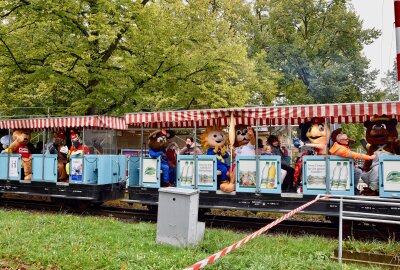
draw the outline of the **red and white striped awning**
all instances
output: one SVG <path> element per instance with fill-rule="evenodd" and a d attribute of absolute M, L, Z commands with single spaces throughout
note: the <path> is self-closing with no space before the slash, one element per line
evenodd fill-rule
<path fill-rule="evenodd" d="M 385 114 L 399 120 L 400 114 L 400 102 L 375 102 L 371 103 L 326 104 L 286 106 L 257 107 L 198 110 L 134 113 L 129 113 L 125 115 L 126 124 L 133 128 L 142 126 L 146 128 L 187 128 L 213 126 L 217 125 L 224 126 L 228 126 L 231 113 L 233 113 L 237 124 L 256 126 L 257 120 L 259 126 L 272 125 L 297 125 L 309 120 L 314 117 L 324 117 L 329 118 L 331 123 L 361 123 L 368 120 L 376 114 L 379 115 Z"/>
<path fill-rule="evenodd" d="M 77 116 L 41 118 L 21 119 L 4 120 L 0 120 L 0 129 L 44 129 L 73 128 L 83 128 L 114 129 L 120 130 L 125 129 L 125 121 L 123 117 L 105 116 L 100 116 L 96 115 L 94 116 Z"/>

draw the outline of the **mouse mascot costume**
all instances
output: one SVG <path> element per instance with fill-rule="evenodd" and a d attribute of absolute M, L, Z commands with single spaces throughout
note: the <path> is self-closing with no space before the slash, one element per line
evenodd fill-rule
<path fill-rule="evenodd" d="M 164 130 L 157 130 L 150 134 L 148 141 L 149 150 L 149 154 L 151 158 L 156 158 L 161 157 L 161 169 L 163 172 L 162 186 L 167 187 L 172 186 L 172 182 L 170 181 L 169 172 L 169 162 L 166 151 L 167 145 L 168 145 L 167 140 L 167 132 Z"/>
<path fill-rule="evenodd" d="M 217 158 L 217 168 L 221 173 L 221 179 L 222 183 L 228 184 L 230 179 L 229 180 L 228 172 L 230 168 L 230 165 L 228 161 L 229 154 L 226 147 L 227 139 L 223 130 L 219 127 L 207 127 L 205 133 L 201 134 L 201 138 L 203 147 L 207 150 L 207 155 L 215 155 Z"/>
<path fill-rule="evenodd" d="M 366 129 L 366 140 L 369 144 L 367 154 L 370 155 L 376 155 L 375 159 L 364 161 L 364 172 L 360 178 L 368 185 L 361 193 L 362 195 L 373 196 L 378 195 L 378 189 L 379 177 L 378 173 L 379 163 L 379 156 L 386 155 L 400 155 L 400 146 L 398 137 L 398 133 L 396 128 L 397 120 L 384 115 L 381 116 L 375 115 L 372 119 L 364 122 L 364 126 Z"/>

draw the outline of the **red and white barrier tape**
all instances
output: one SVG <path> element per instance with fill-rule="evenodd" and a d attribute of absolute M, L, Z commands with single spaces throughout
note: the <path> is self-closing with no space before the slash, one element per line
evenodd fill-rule
<path fill-rule="evenodd" d="M 212 255 L 207 258 L 192 265 L 183 270 L 195 270 L 200 269 L 210 264 L 221 257 L 234 250 L 256 237 L 257 237 L 263 233 L 281 222 L 286 219 L 294 215 L 314 203 L 320 199 L 320 194 L 315 199 L 295 209 L 276 220 L 248 236 L 232 245 Z M 329 198 L 329 196 L 325 196 L 322 198 Z"/>

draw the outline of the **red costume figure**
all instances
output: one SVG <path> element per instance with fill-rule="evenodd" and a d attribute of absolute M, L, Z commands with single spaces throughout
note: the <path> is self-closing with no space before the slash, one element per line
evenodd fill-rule
<path fill-rule="evenodd" d="M 71 146 L 68 154 L 68 158 L 72 155 L 76 155 L 89 154 L 90 152 L 88 147 L 81 144 L 80 140 L 77 134 L 73 131 L 71 131 L 71 135 L 70 136 L 72 144 L 72 146 Z"/>

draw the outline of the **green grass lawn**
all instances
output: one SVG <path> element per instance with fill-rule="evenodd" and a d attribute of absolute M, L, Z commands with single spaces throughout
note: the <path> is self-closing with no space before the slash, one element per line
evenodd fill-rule
<path fill-rule="evenodd" d="M 147 223 L 131 224 L 110 218 L 82 217 L 64 214 L 44 214 L 16 211 L 8 211 L 0 210 L 0 269 L 182 269 L 232 244 L 247 235 L 215 229 L 206 229 L 204 240 L 198 247 L 186 248 L 177 248 L 155 244 L 156 225 Z M 337 240 L 332 240 L 311 236 L 295 237 L 284 235 L 270 235 L 266 234 L 254 239 L 238 249 L 221 258 L 205 269 L 357 269 L 374 269 L 353 265 L 346 265 L 342 268 L 339 264 L 329 259 L 337 245 Z M 383 243 L 371 243 L 370 246 L 383 246 Z"/>

